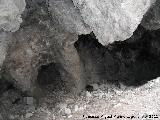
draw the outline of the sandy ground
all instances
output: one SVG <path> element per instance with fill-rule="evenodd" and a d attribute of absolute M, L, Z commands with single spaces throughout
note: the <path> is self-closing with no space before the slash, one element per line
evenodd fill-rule
<path fill-rule="evenodd" d="M 75 97 L 69 94 L 65 95 L 64 91 L 59 91 L 57 92 L 53 91 L 49 86 L 47 91 L 46 96 L 40 99 L 38 105 L 32 97 L 23 97 L 18 94 L 18 92 L 9 91 L 3 95 L 0 101 L 2 101 L 1 105 L 0 120 L 119 120 L 117 119 L 124 120 L 160 120 L 160 78 L 157 78 L 138 88 L 128 87 L 121 85 L 121 88 L 117 88 L 113 85 L 102 84 L 102 85 L 93 84 L 94 92 L 83 91 L 79 97 Z M 26 104 L 24 101 L 24 98 L 29 100 Z M 11 103 L 12 100 L 12 105 Z"/>

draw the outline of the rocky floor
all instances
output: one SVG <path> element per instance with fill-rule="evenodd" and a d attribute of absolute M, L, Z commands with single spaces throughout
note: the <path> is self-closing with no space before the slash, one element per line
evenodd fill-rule
<path fill-rule="evenodd" d="M 160 110 L 159 112 L 160 104 L 160 78 L 158 78 L 148 82 L 148 83 L 140 87 L 135 88 L 131 87 L 127 87 L 121 84 L 121 88 L 118 88 L 113 85 L 101 84 L 102 85 L 92 84 L 90 87 L 91 89 L 87 91 L 83 91 L 79 97 L 74 97 L 70 94 L 66 94 L 62 91 L 53 91 L 52 86 L 48 86 L 46 92 L 46 96 L 42 97 L 37 103 L 34 98 L 27 96 L 21 95 L 17 90 L 11 89 L 5 92 L 0 99 L 1 104 L 0 105 L 1 109 L 0 113 L 0 120 L 86 120 L 103 120 L 108 119 L 115 120 L 119 119 L 124 120 L 130 119 L 139 120 L 160 120 Z"/>

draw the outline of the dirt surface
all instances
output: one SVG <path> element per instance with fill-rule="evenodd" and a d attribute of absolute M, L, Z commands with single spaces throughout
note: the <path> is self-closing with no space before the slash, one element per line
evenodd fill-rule
<path fill-rule="evenodd" d="M 158 78 L 148 82 L 148 83 L 138 88 L 128 87 L 121 85 L 121 88 L 118 88 L 113 85 L 101 84 L 103 85 L 92 84 L 93 88 L 93 92 L 83 91 L 79 97 L 72 97 L 74 95 L 66 94 L 62 91 L 53 91 L 52 86 L 48 86 L 44 92 L 46 96 L 42 97 L 37 103 L 32 97 L 26 96 L 22 96 L 18 91 L 14 90 L 10 90 L 4 93 L 0 100 L 2 105 L 0 105 L 1 109 L 0 120 L 106 120 L 104 119 L 113 120 L 119 120 L 117 119 L 126 120 L 130 119 L 139 120 L 160 120 L 160 94 L 159 90 L 160 86 L 160 78 Z"/>

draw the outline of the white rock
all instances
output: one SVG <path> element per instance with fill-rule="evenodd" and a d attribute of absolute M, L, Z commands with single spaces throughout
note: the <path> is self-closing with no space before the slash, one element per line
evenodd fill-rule
<path fill-rule="evenodd" d="M 155 0 L 139 0 L 137 3 L 137 0 L 89 0 L 73 0 L 74 4 L 79 10 L 84 21 L 91 29 L 97 37 L 100 43 L 104 45 L 109 45 L 107 44 L 112 43 L 115 41 L 120 41 L 125 40 L 130 37 L 131 37 L 133 33 L 136 29 L 140 23 L 143 17 L 143 16 L 147 11 Z"/>
<path fill-rule="evenodd" d="M 74 111 L 77 112 L 79 107 L 77 106 L 79 105 L 75 105 Z"/>
<path fill-rule="evenodd" d="M 25 0 L 0 0 L 0 29 L 2 29 L 6 31 L 9 31 L 14 32 L 18 30 L 22 21 L 21 15 L 24 10 L 26 5 Z"/>
<path fill-rule="evenodd" d="M 73 115 L 69 115 L 68 118 L 71 118 L 72 116 Z"/>
<path fill-rule="evenodd" d="M 29 118 L 34 115 L 31 113 L 27 113 L 25 117 L 25 118 Z"/>
<path fill-rule="evenodd" d="M 90 92 L 86 91 L 86 97 L 88 98 L 92 97 L 92 94 Z"/>
<path fill-rule="evenodd" d="M 107 44 L 112 43 L 115 41 L 122 41 L 132 36 L 133 33 L 141 22 L 142 19 L 144 15 L 152 5 L 155 1 L 156 0 L 139 0 L 137 3 L 137 0 L 66 0 L 50 0 L 49 2 L 50 6 L 50 10 L 53 18 L 58 25 L 59 23 L 60 29 L 62 29 L 68 31 L 72 33 L 83 34 L 87 34 L 93 31 L 96 36 L 101 44 L 104 45 L 109 45 Z"/>
<path fill-rule="evenodd" d="M 70 115 L 71 114 L 71 110 L 69 108 L 65 108 L 65 114 Z"/>
<path fill-rule="evenodd" d="M 53 113 L 52 118 L 53 120 L 57 119 L 56 118 L 54 114 Z"/>

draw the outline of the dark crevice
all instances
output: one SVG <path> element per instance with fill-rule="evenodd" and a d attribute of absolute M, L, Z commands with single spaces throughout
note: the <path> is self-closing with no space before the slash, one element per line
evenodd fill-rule
<path fill-rule="evenodd" d="M 99 78 L 100 82 L 103 83 L 111 83 L 115 84 L 122 83 L 128 86 L 139 86 L 144 84 L 148 82 L 148 81 L 160 76 L 160 59 L 159 61 L 160 55 L 160 30 L 153 31 L 149 31 L 145 30 L 142 26 L 139 26 L 132 37 L 124 41 L 120 42 L 115 42 L 111 44 L 106 47 L 102 46 L 98 41 L 93 35 L 81 35 L 80 34 L 79 39 L 75 44 L 75 46 L 79 54 L 80 58 L 83 63 L 88 80 L 93 82 L 94 77 Z"/>
<path fill-rule="evenodd" d="M 49 85 L 52 89 L 53 90 L 62 90 L 64 87 L 64 82 L 61 78 L 60 73 L 57 68 L 57 65 L 54 63 L 49 63 L 51 64 L 43 65 L 41 66 L 39 70 L 37 79 L 37 83 L 42 89 L 48 87 Z"/>

